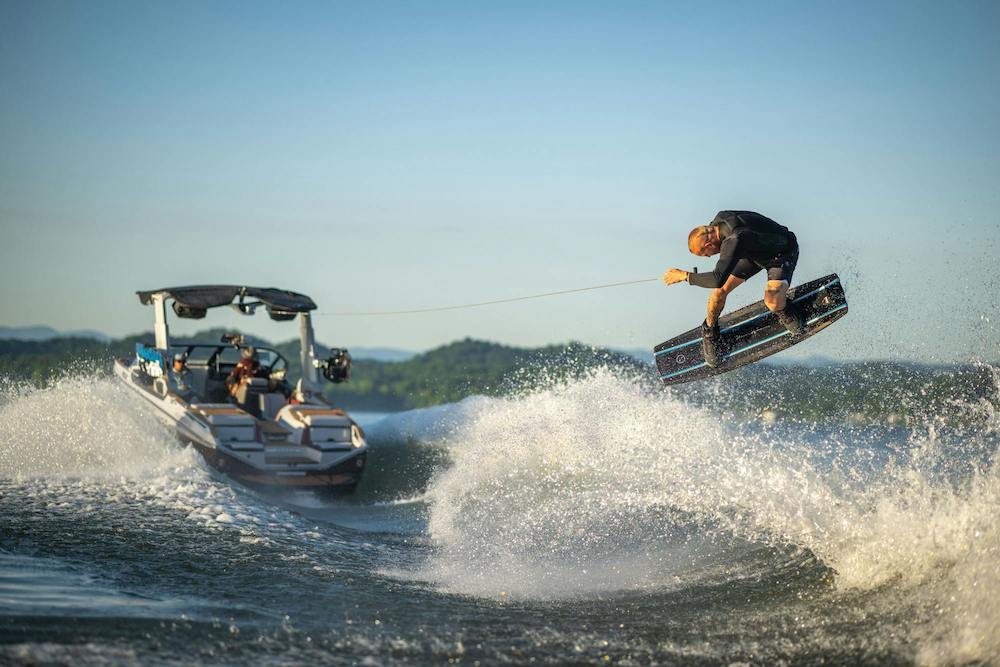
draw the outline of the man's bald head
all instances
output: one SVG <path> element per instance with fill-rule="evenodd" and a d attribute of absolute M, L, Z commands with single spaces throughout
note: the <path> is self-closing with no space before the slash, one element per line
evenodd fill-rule
<path fill-rule="evenodd" d="M 693 254 L 706 257 L 713 255 L 719 252 L 719 242 L 716 228 L 709 226 L 702 225 L 692 229 L 688 236 L 688 243 L 689 251 Z"/>

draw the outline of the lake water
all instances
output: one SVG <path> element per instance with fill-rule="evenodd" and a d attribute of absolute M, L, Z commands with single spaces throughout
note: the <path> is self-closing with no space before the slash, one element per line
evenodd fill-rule
<path fill-rule="evenodd" d="M 210 472 L 195 452 L 178 446 L 168 430 L 142 421 L 128 392 L 105 378 L 70 378 L 45 390 L 7 390 L 0 416 L 0 662 L 50 664 L 403 664 L 917 664 L 1000 663 L 1000 475 L 995 464 L 1000 418 L 981 405 L 984 427 L 960 430 L 932 423 L 903 427 L 730 422 L 669 392 L 652 392 L 606 371 L 513 399 L 473 397 L 457 404 L 388 415 L 358 413 L 372 449 L 365 478 L 355 497 L 333 501 L 299 493 L 274 497 L 252 492 Z"/>

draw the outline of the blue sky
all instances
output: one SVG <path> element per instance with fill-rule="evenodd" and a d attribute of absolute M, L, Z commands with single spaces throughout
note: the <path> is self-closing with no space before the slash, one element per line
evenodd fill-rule
<path fill-rule="evenodd" d="M 802 246 L 799 281 L 836 271 L 845 279 L 852 313 L 796 352 L 841 357 L 904 357 L 931 361 L 998 356 L 1000 209 L 1000 5 L 993 2 L 484 3 L 0 2 L 0 8 L 0 324 L 100 329 L 116 336 L 149 328 L 152 313 L 139 305 L 133 291 L 167 285 L 224 282 L 281 286 L 309 293 L 325 311 L 401 309 L 453 304 L 656 276 L 669 266 L 709 265 L 685 251 L 686 232 L 726 207 L 759 210 L 795 230 Z M 572 340 L 623 347 L 649 347 L 701 322 L 706 291 L 652 284 L 475 310 L 389 318 L 318 318 L 318 337 L 330 343 L 423 349 L 469 335 L 525 346 Z M 294 337 L 294 329 L 222 315 L 178 330 L 233 323 L 277 339 Z M 764 279 L 757 277 L 731 296 L 732 307 L 760 299 Z"/>

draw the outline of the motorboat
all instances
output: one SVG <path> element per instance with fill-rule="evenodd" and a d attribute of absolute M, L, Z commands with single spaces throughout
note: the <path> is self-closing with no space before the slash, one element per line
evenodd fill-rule
<path fill-rule="evenodd" d="M 346 349 L 333 348 L 327 358 L 318 358 L 311 316 L 317 304 L 304 294 L 279 289 L 229 285 L 209 285 L 166 288 L 137 292 L 140 302 L 154 308 L 154 344 L 137 343 L 134 357 L 114 361 L 114 374 L 148 404 L 157 418 L 174 430 L 181 441 L 194 447 L 210 466 L 251 487 L 312 489 L 321 491 L 350 492 L 358 485 L 366 463 L 367 449 L 363 430 L 346 412 L 331 405 L 322 394 L 324 380 L 337 383 L 350 379 L 350 356 Z M 215 341 L 171 341 L 167 319 L 167 302 L 179 318 L 203 319 L 209 309 L 229 306 L 244 315 L 252 315 L 262 307 L 274 321 L 299 321 L 301 378 L 294 385 L 288 380 L 289 361 L 275 349 L 260 345 L 240 334 L 227 334 Z"/>

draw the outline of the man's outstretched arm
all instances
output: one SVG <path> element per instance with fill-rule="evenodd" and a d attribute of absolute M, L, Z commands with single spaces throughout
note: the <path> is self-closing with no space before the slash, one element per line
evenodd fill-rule
<path fill-rule="evenodd" d="M 723 241 L 720 248 L 720 256 L 714 271 L 708 272 L 688 273 L 686 279 L 692 285 L 713 289 L 718 289 L 723 287 L 731 276 L 739 260 L 736 252 L 738 239 L 734 236 Z"/>

